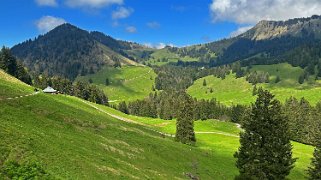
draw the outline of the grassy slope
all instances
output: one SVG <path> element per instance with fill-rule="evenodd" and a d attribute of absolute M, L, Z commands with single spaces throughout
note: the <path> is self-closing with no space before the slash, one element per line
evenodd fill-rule
<path fill-rule="evenodd" d="M 262 86 L 270 91 L 275 94 L 277 99 L 281 100 L 283 102 L 291 96 L 298 98 L 304 97 L 309 100 L 311 104 L 315 104 L 321 100 L 321 91 L 320 82 L 316 82 L 312 80 L 312 76 L 309 81 L 301 85 L 298 82 L 298 78 L 304 70 L 298 67 L 292 67 L 291 65 L 283 63 L 284 64 L 268 65 L 263 65 L 253 66 L 252 71 L 260 71 L 269 72 L 270 76 L 270 83 L 266 84 L 260 84 L 257 86 Z M 255 100 L 255 97 L 252 96 L 252 92 L 253 86 L 249 83 L 243 78 L 235 79 L 233 75 L 229 75 L 223 80 L 210 76 L 205 77 L 198 80 L 188 89 L 188 93 L 197 98 L 202 99 L 208 99 L 215 98 L 223 103 L 228 105 L 235 104 L 249 104 Z M 280 77 L 281 81 L 278 83 L 274 82 L 277 75 Z M 203 86 L 203 79 L 206 79 L 207 83 L 206 87 Z M 209 88 L 213 88 L 213 93 L 209 93 Z"/>
<path fill-rule="evenodd" d="M 139 125 L 122 122 L 94 109 L 77 98 L 68 96 L 40 94 L 13 100 L 2 100 L 0 104 L 0 135 L 1 139 L 0 144 L 0 165 L 5 160 L 16 160 L 20 162 L 35 160 L 40 162 L 48 172 L 59 178 L 68 179 L 125 179 L 144 178 L 167 179 L 184 178 L 184 173 L 189 172 L 196 174 L 203 179 L 233 179 L 237 172 L 233 155 L 239 145 L 237 135 L 239 131 L 235 124 L 212 120 L 195 122 L 195 131 L 200 132 L 217 132 L 222 134 L 197 134 L 197 145 L 193 147 L 174 142 L 171 138 L 162 138 L 158 134 Z M 99 105 L 94 105 L 113 114 L 140 122 L 158 130 L 170 133 L 175 133 L 175 121 L 169 121 L 131 116 L 126 115 L 113 109 Z M 312 147 L 294 142 L 294 155 L 299 158 L 295 168 L 290 175 L 290 179 L 302 179 L 312 154 Z"/>
<path fill-rule="evenodd" d="M 240 131 L 235 124 L 227 122 L 223 122 L 215 120 L 209 120 L 205 121 L 195 121 L 195 127 L 197 142 L 196 147 L 200 149 L 205 150 L 213 158 L 211 164 L 208 164 L 207 169 L 214 169 L 217 175 L 220 174 L 219 178 L 220 177 L 224 177 L 226 179 L 232 179 L 239 172 L 235 166 L 235 160 L 233 157 L 234 152 L 238 150 L 239 144 L 239 138 L 237 137 Z M 294 153 L 294 157 L 298 158 L 294 168 L 289 176 L 290 179 L 303 179 L 306 175 L 306 170 L 309 165 L 310 161 L 312 157 L 313 147 L 294 142 L 293 141 Z M 114 114 L 134 120 L 138 122 L 146 124 L 152 127 L 157 130 L 171 134 L 175 134 L 175 120 L 170 121 L 166 120 L 138 117 L 124 114 L 111 108 L 100 106 L 103 109 Z M 202 134 L 197 132 L 215 132 L 215 134 Z"/>
<path fill-rule="evenodd" d="M 188 88 L 188 93 L 194 97 L 201 99 L 208 99 L 215 98 L 221 102 L 228 105 L 237 104 L 237 103 L 242 104 L 248 104 L 254 101 L 255 98 L 252 94 L 252 90 L 253 88 L 251 84 L 246 81 L 244 77 L 236 79 L 234 75 L 229 75 L 223 80 L 219 78 L 213 76 L 209 76 L 196 80 L 192 86 Z M 208 85 L 204 86 L 203 85 L 204 78 L 206 81 Z M 210 88 L 212 88 L 214 92 L 210 93 Z"/>
<path fill-rule="evenodd" d="M 135 66 L 124 66 L 121 68 L 105 68 L 95 74 L 83 77 L 79 77 L 78 80 L 83 80 L 88 82 L 89 79 L 92 79 L 94 84 L 98 85 L 104 90 L 108 97 L 112 101 L 125 101 L 129 102 L 137 99 L 141 99 L 149 95 L 150 92 L 152 92 L 152 86 L 154 82 L 156 75 L 153 70 L 149 67 Z M 105 82 L 106 78 L 109 78 L 110 84 L 109 86 L 105 86 Z"/>
<path fill-rule="evenodd" d="M 158 50 L 151 54 L 151 57 L 153 57 L 146 62 L 147 63 L 149 63 L 153 65 L 159 65 L 157 66 L 168 64 L 166 63 L 173 62 L 177 62 L 178 60 L 187 61 L 198 61 L 198 59 L 189 57 L 181 57 L 177 54 L 170 52 L 167 48 L 163 48 L 163 49 Z M 163 62 L 162 61 L 163 57 L 169 61 Z"/>
<path fill-rule="evenodd" d="M 13 77 L 0 70 L 0 99 L 7 98 L 12 98 L 17 96 L 30 94 L 33 92 L 33 88 L 25 84 Z"/>
<path fill-rule="evenodd" d="M 77 98 L 59 95 L 50 95 L 40 94 L 35 96 L 22 98 L 21 99 L 2 102 L 0 106 L 1 121 L 0 126 L 0 134 L 1 140 L 0 145 L 1 163 L 4 159 L 11 160 L 16 160 L 20 162 L 35 160 L 39 161 L 45 168 L 50 173 L 54 175 L 58 178 L 69 179 L 106 179 L 110 178 L 114 179 L 123 178 L 127 179 L 142 178 L 168 179 L 183 178 L 185 172 L 190 172 L 195 173 L 192 165 L 193 161 L 198 163 L 198 168 L 197 173 L 205 179 L 210 179 L 210 177 L 231 177 L 227 169 L 221 170 L 222 174 L 218 174 L 216 169 L 212 168 L 212 163 L 217 161 L 214 154 L 209 155 L 207 151 L 195 147 L 191 147 L 174 142 L 171 138 L 163 138 L 158 134 L 148 130 L 138 125 L 130 124 L 116 120 L 107 115 L 100 113 L 91 107 L 83 103 Z"/>

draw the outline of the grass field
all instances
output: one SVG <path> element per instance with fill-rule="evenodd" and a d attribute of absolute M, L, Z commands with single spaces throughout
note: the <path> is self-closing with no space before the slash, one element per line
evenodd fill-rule
<path fill-rule="evenodd" d="M 6 161 L 12 160 L 22 163 L 30 161 L 38 161 L 48 173 L 59 179 L 186 179 L 185 173 L 191 173 L 198 176 L 202 179 L 233 179 L 238 172 L 235 166 L 235 160 L 233 154 L 239 146 L 238 135 L 240 130 L 235 124 L 213 120 L 195 122 L 195 127 L 197 142 L 195 146 L 189 146 L 174 142 L 172 138 L 164 137 L 150 129 L 175 134 L 175 120 L 169 121 L 131 116 L 101 105 L 88 104 L 77 98 L 63 95 L 42 94 L 10 100 L 1 100 L 0 107 L 1 122 L 0 127 L 0 169 Z M 294 155 L 299 158 L 289 178 L 294 179 L 304 179 L 305 171 L 310 161 L 313 149 L 312 147 L 293 142 L 294 148 Z M 133 120 L 145 125 L 134 124 L 120 121 L 103 112 L 107 112 L 116 116 Z M 28 86 L 21 84 L 27 90 Z M 96 106 L 99 110 L 91 106 Z"/>
<path fill-rule="evenodd" d="M 298 78 L 304 70 L 298 67 L 293 67 L 289 64 L 283 63 L 284 64 L 266 65 L 261 65 L 253 66 L 252 71 L 259 71 L 268 72 L 270 75 L 270 83 L 258 84 L 257 87 L 261 86 L 266 89 L 270 90 L 281 102 L 285 102 L 286 99 L 292 96 L 299 99 L 303 97 L 309 101 L 313 105 L 314 105 L 321 100 L 321 86 L 320 81 L 315 81 L 313 77 L 310 77 L 308 81 L 303 84 L 302 85 L 298 83 Z M 224 80 L 211 76 L 209 76 L 196 80 L 192 86 L 188 88 L 188 93 L 194 97 L 201 99 L 208 99 L 215 98 L 221 102 L 227 105 L 238 104 L 249 104 L 254 101 L 256 97 L 252 95 L 253 85 L 247 82 L 245 78 L 241 78 L 235 79 L 235 75 L 232 74 L 227 76 Z M 279 83 L 275 83 L 275 79 L 278 75 L 281 80 Z M 203 86 L 203 80 L 206 78 L 207 86 Z M 213 93 L 209 93 L 211 88 L 213 89 Z"/>
<path fill-rule="evenodd" d="M 77 80 L 87 81 L 92 80 L 94 84 L 98 85 L 107 95 L 110 101 L 117 101 L 115 102 L 124 101 L 129 102 L 138 99 L 142 99 L 147 96 L 152 92 L 152 88 L 156 75 L 153 70 L 149 67 L 135 66 L 124 66 L 121 68 L 112 68 L 108 67 L 104 68 L 100 71 L 95 74 L 82 77 L 79 77 Z M 108 78 L 110 82 L 110 85 L 106 86 L 106 78 Z"/>
<path fill-rule="evenodd" d="M 12 98 L 17 96 L 30 94 L 33 93 L 33 89 L 32 87 L 25 84 L 13 77 L 0 70 L 0 99 L 5 98 Z"/>
<path fill-rule="evenodd" d="M 239 144 L 239 140 L 238 136 L 240 131 L 236 124 L 228 122 L 224 122 L 216 120 L 208 120 L 204 121 L 195 121 L 195 129 L 197 142 L 196 144 L 196 148 L 201 149 L 207 151 L 208 154 L 213 156 L 212 163 L 207 166 L 216 170 L 217 174 L 221 174 L 217 179 L 233 179 L 234 176 L 238 174 L 238 169 L 234 166 L 235 160 L 233 157 L 234 152 L 238 150 Z M 312 157 L 313 147 L 294 142 L 292 142 L 294 149 L 293 153 L 294 157 L 298 158 L 294 168 L 289 176 L 290 179 L 305 179 L 306 174 L 306 170 L 309 164 Z M 124 114 L 113 109 L 107 107 L 99 106 L 103 109 L 119 116 L 128 118 L 147 125 L 155 129 L 166 133 L 175 134 L 175 129 L 176 120 L 166 120 L 138 117 Z M 223 170 L 228 168 L 228 172 Z"/>
<path fill-rule="evenodd" d="M 176 63 L 178 60 L 187 61 L 198 61 L 198 59 L 196 58 L 192 58 L 187 56 L 185 57 L 181 57 L 177 54 L 170 52 L 167 48 L 163 48 L 163 49 L 158 50 L 151 54 L 151 58 L 147 61 L 145 62 L 148 64 L 155 65 L 159 66 L 167 64 L 171 62 L 172 62 Z M 165 59 L 165 61 L 162 60 Z"/>

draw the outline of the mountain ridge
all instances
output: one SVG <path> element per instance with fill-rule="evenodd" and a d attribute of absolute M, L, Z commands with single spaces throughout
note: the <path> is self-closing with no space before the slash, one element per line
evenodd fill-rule
<path fill-rule="evenodd" d="M 120 64 L 119 63 L 132 65 L 137 64 L 127 57 L 125 57 L 125 53 L 121 54 L 115 51 L 114 45 L 116 47 L 124 44 L 130 47 L 131 43 L 123 41 L 118 41 L 110 37 L 108 40 L 111 42 L 110 46 L 107 46 L 96 39 L 91 32 L 82 29 L 70 24 L 66 23 L 59 26 L 45 34 L 39 36 L 33 40 L 28 40 L 22 43 L 17 44 L 11 48 L 12 53 L 17 57 L 32 71 L 36 73 L 44 73 L 52 76 L 57 75 L 66 77 L 70 79 L 75 79 L 78 75 L 82 75 L 96 72 L 104 66 L 110 66 Z M 140 47 L 137 43 L 136 47 Z"/>

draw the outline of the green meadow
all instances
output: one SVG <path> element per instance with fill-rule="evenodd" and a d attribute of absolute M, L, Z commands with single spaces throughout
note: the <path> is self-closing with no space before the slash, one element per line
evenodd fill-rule
<path fill-rule="evenodd" d="M 233 123 L 216 120 L 207 120 L 203 121 L 199 120 L 194 122 L 195 126 L 194 127 L 196 134 L 197 144 L 196 142 L 195 148 L 207 151 L 207 152 L 213 156 L 212 163 L 207 166 L 213 168 L 214 168 L 217 173 L 222 175 L 217 178 L 219 179 L 231 179 L 238 174 L 238 170 L 235 166 L 235 160 L 233 157 L 233 155 L 237 150 L 239 146 L 239 138 L 238 136 L 241 130 L 237 125 Z M 176 120 L 165 120 L 141 117 L 129 115 L 124 114 L 111 108 L 98 105 L 95 105 L 110 113 L 115 114 L 121 117 L 127 118 L 148 126 L 148 128 L 152 128 L 156 130 L 174 135 L 176 130 Z M 296 162 L 295 167 L 291 172 L 288 179 L 305 179 L 307 166 L 308 168 L 310 161 L 312 157 L 313 147 L 295 142 L 292 142 L 293 146 L 293 153 L 294 157 L 298 158 Z"/>
<path fill-rule="evenodd" d="M 121 68 L 114 68 L 106 67 L 94 74 L 80 77 L 76 80 L 80 80 L 88 82 L 90 78 L 94 82 L 92 83 L 98 85 L 102 89 L 103 89 L 106 94 L 111 102 L 115 102 L 124 101 L 129 102 L 138 99 L 142 99 L 147 96 L 152 92 L 152 88 L 156 75 L 153 70 L 149 67 L 145 66 L 124 66 Z M 108 77 L 110 85 L 106 86 L 106 78 Z"/>
<path fill-rule="evenodd" d="M 175 134 L 175 120 L 168 121 L 127 115 L 108 107 L 87 102 L 75 97 L 60 95 L 41 94 L 9 100 L 1 100 L 0 107 L 1 120 L 0 127 L 0 169 L 9 161 L 14 161 L 22 164 L 32 161 L 38 162 L 53 179 L 187 179 L 186 173 L 198 176 L 202 179 L 233 179 L 238 173 L 233 156 L 239 145 L 238 133 L 242 130 L 235 124 L 216 120 L 196 121 L 195 127 L 197 142 L 195 146 L 190 146 L 175 142 L 173 138 L 163 136 L 152 130 Z M 312 156 L 313 147 L 293 142 L 294 150 L 294 156 L 298 158 L 296 165 L 288 178 L 292 179 L 304 179 L 305 173 Z M 14 79 L 1 78 L 0 79 L 8 84 L 12 81 L 12 87 L 16 83 Z M 29 86 L 19 83 L 20 88 L 27 92 L 31 90 Z M 122 122 L 118 119 L 129 119 L 137 123 Z M 11 90 L 9 85 L 7 90 Z"/>
<path fill-rule="evenodd" d="M 151 58 L 147 61 L 145 62 L 148 64 L 160 66 L 163 65 L 170 63 L 175 63 L 179 60 L 184 61 L 198 61 L 198 59 L 197 58 L 193 58 L 188 56 L 182 57 L 177 54 L 174 53 L 169 51 L 168 48 L 164 48 L 159 50 L 158 50 L 151 54 Z"/>
<path fill-rule="evenodd" d="M 251 71 L 255 71 L 268 72 L 270 76 L 270 82 L 266 83 L 258 84 L 257 87 L 262 87 L 271 91 L 281 102 L 285 102 L 285 100 L 292 96 L 299 99 L 303 97 L 309 101 L 313 106 L 321 100 L 321 85 L 319 80 L 314 80 L 315 78 L 311 76 L 308 81 L 304 82 L 303 84 L 299 84 L 298 81 L 299 76 L 303 73 L 303 69 L 299 67 L 294 67 L 285 63 L 280 64 L 268 65 L 256 65 L 251 68 Z M 208 99 L 215 98 L 221 102 L 227 105 L 238 104 L 243 104 L 247 105 L 255 101 L 256 97 L 252 95 L 253 88 L 254 86 L 246 81 L 245 77 L 240 78 L 236 79 L 234 74 L 229 74 L 224 80 L 217 78 L 213 76 L 209 76 L 196 80 L 192 86 L 188 88 L 188 93 L 194 97 L 200 99 Z M 278 75 L 281 81 L 275 84 L 275 80 Z M 203 85 L 204 78 L 206 81 L 208 85 L 204 86 Z M 210 89 L 214 90 L 211 94 Z"/>

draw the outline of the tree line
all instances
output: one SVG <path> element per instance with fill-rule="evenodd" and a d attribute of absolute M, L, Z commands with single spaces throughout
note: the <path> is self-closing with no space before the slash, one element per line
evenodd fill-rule
<path fill-rule="evenodd" d="M 36 75 L 34 79 L 34 86 L 38 88 L 43 89 L 48 86 L 50 86 L 62 93 L 81 98 L 85 100 L 99 104 L 108 105 L 108 99 L 104 92 L 96 86 L 92 84 L 90 84 L 86 82 L 78 81 L 74 83 L 68 79 L 57 76 L 51 77 L 49 77 L 45 75 Z"/>
<path fill-rule="evenodd" d="M 32 84 L 32 80 L 27 70 L 11 53 L 9 48 L 3 47 L 2 48 L 0 52 L 0 69 L 4 70 L 7 73 L 26 83 L 30 85 Z"/>
<path fill-rule="evenodd" d="M 130 114 L 140 116 L 156 118 L 160 118 L 166 120 L 170 120 L 178 117 L 180 105 L 184 103 L 179 97 L 184 95 L 190 97 L 185 91 L 165 91 L 157 93 L 158 92 L 152 93 L 146 98 L 142 100 L 138 100 L 130 102 L 128 104 L 124 102 L 120 102 L 117 109 L 127 114 Z M 192 97 L 191 100 L 193 107 L 192 111 L 190 112 L 194 120 L 218 119 L 222 119 L 226 120 L 230 118 L 232 109 L 220 103 L 216 99 L 206 100 L 198 100 Z"/>

